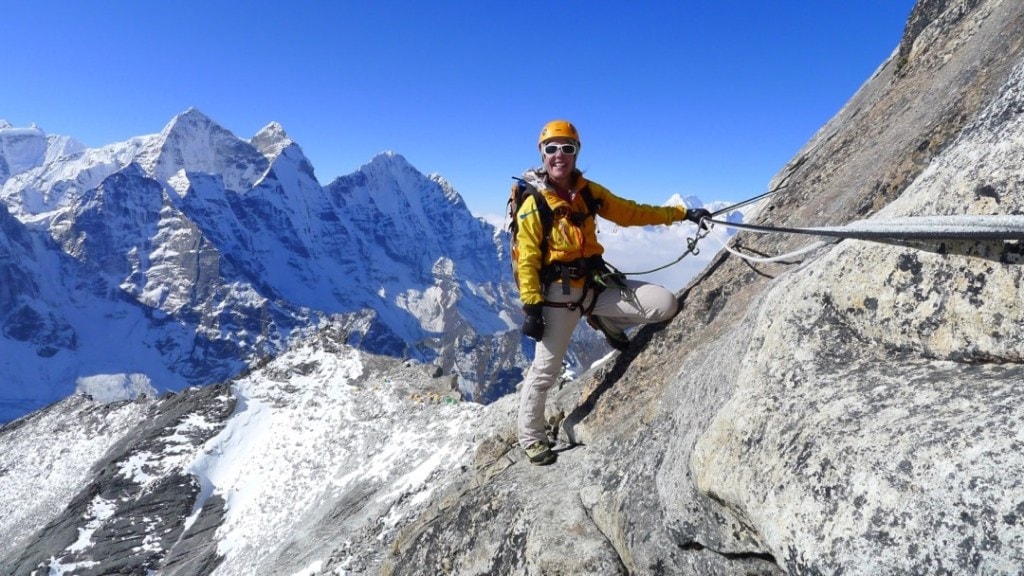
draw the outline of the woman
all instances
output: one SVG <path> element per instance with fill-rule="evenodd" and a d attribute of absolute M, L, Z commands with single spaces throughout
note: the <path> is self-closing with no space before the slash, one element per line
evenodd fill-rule
<path fill-rule="evenodd" d="M 662 286 L 626 279 L 620 289 L 613 286 L 603 290 L 592 278 L 606 271 L 600 257 L 604 250 L 597 240 L 595 214 L 621 226 L 668 224 L 688 219 L 696 223 L 711 216 L 707 210 L 647 205 L 620 198 L 596 182 L 588 181 L 576 167 L 581 142 L 576 127 L 565 120 L 555 120 L 543 126 L 538 142 L 543 167 L 526 171 L 521 179 L 541 194 L 529 194 L 516 214 L 518 247 L 517 274 L 525 318 L 521 332 L 537 341 L 535 356 L 522 385 L 518 421 L 519 442 L 533 465 L 548 465 L 557 459 L 545 431 L 544 410 L 547 393 L 557 379 L 574 329 L 582 314 L 588 314 L 588 323 L 603 332 L 613 347 L 623 350 L 630 344 L 623 330 L 634 325 L 666 321 L 677 312 L 677 301 L 674 295 Z M 545 227 L 545 213 L 552 216 Z M 541 200 L 548 206 L 537 206 Z"/>

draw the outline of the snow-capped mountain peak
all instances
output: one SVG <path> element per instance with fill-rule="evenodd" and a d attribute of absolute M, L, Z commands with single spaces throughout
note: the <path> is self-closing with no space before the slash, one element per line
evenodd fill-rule
<path fill-rule="evenodd" d="M 76 379 L 107 374 L 141 374 L 159 391 L 225 380 L 249 364 L 279 353 L 292 339 L 330 319 L 346 326 L 349 344 L 370 351 L 437 364 L 458 378 L 463 390 L 477 399 L 493 398 L 495 387 L 506 390 L 524 364 L 514 326 L 518 308 L 503 250 L 494 242 L 494 230 L 474 217 L 451 185 L 439 176 L 426 177 L 395 151 L 379 154 L 357 171 L 324 187 L 317 182 L 310 162 L 280 124 L 272 121 L 249 140 L 242 140 L 193 107 L 172 119 L 161 132 L 65 156 L 70 139 L 48 137 L 39 129 L 3 128 L 13 145 L 0 149 L 0 159 L 22 171 L 5 181 L 1 195 L 10 212 L 10 229 L 38 240 L 19 252 L 18 273 L 35 290 L 0 312 L 0 334 L 38 335 L 12 342 L 0 335 L 0 358 L 23 358 L 18 364 L 0 362 L 0 407 L 0 422 L 72 392 Z M 121 344 L 96 349 L 97 325 Z M 60 277 L 58 294 L 46 292 Z"/>
<path fill-rule="evenodd" d="M 20 173 L 40 165 L 44 160 L 47 148 L 47 139 L 45 133 L 33 124 L 30 128 L 15 128 L 5 121 L 0 121 L 0 156 L 4 161 L 0 163 L 0 185 L 12 175 Z"/>
<path fill-rule="evenodd" d="M 237 137 L 195 108 L 190 108 L 167 124 L 158 137 L 155 156 L 140 160 L 140 164 L 151 174 L 157 178 L 165 181 L 181 169 L 193 172 L 222 175 L 227 190 L 241 193 L 249 189 L 264 172 L 269 162 L 254 145 Z"/>

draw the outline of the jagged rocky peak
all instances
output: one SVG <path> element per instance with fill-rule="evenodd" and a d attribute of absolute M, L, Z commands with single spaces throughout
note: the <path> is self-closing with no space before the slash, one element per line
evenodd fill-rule
<path fill-rule="evenodd" d="M 403 155 L 390 150 L 385 150 L 374 156 L 371 161 L 361 166 L 359 170 L 363 172 L 404 170 L 415 170 Z"/>
<path fill-rule="evenodd" d="M 357 173 L 377 186 L 384 187 L 391 191 L 404 191 L 408 196 L 408 192 L 419 190 L 425 183 L 440 184 L 436 179 L 427 177 L 415 167 L 401 154 L 389 150 L 380 153 L 358 169 Z M 446 197 L 455 190 L 449 188 L 443 192 Z M 410 187 L 413 183 L 418 186 Z M 422 201 L 418 198 L 411 200 Z"/>
<path fill-rule="evenodd" d="M 268 161 L 252 144 L 239 138 L 193 107 L 172 119 L 159 135 L 160 144 L 155 157 L 140 159 L 140 163 L 148 172 L 165 181 L 184 168 L 187 172 L 202 172 L 210 174 L 224 174 L 224 186 L 229 190 L 240 192 L 248 190 L 266 169 Z"/>
<path fill-rule="evenodd" d="M 293 162 L 298 166 L 299 170 L 315 181 L 315 170 L 312 164 L 305 155 L 298 143 L 290 138 L 281 124 L 275 121 L 270 123 L 259 131 L 250 141 L 272 166 L 282 159 Z"/>
<path fill-rule="evenodd" d="M 251 140 L 251 143 L 270 161 L 279 156 L 284 149 L 296 144 L 287 134 L 282 125 L 275 121 L 263 127 Z"/>
<path fill-rule="evenodd" d="M 165 140 L 191 140 L 203 136 L 208 139 L 214 136 L 222 136 L 226 133 L 234 138 L 232 134 L 196 108 L 192 107 L 171 119 L 159 135 Z"/>
<path fill-rule="evenodd" d="M 386 151 L 378 154 L 351 174 L 337 178 L 327 186 L 328 192 L 334 196 L 339 203 L 346 204 L 353 203 L 360 204 L 371 203 L 381 207 L 397 203 L 401 205 L 418 204 L 424 201 L 421 194 L 413 193 L 421 189 L 420 183 L 426 180 L 425 176 L 407 162 L 403 156 L 392 151 Z"/>
<path fill-rule="evenodd" d="M 43 162 L 47 163 L 70 157 L 81 153 L 88 149 L 86 146 L 74 138 L 69 136 L 57 135 L 47 135 L 47 149 L 46 158 Z"/>
<path fill-rule="evenodd" d="M 441 175 L 437 173 L 430 173 L 427 178 L 437 184 L 441 189 L 446 199 L 453 204 L 464 204 L 464 200 L 451 183 Z"/>
<path fill-rule="evenodd" d="M 165 132 L 172 130 L 190 126 L 198 127 L 207 130 L 212 127 L 222 129 L 215 121 L 195 107 L 191 107 L 174 117 L 165 128 Z"/>

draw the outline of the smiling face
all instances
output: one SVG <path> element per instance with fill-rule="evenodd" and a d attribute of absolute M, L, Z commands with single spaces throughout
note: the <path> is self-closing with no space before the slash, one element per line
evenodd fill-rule
<path fill-rule="evenodd" d="M 567 188 L 571 185 L 572 178 L 576 165 L 576 160 L 579 149 L 577 142 L 570 138 L 553 138 L 543 143 L 540 147 L 544 166 L 550 181 L 562 187 Z"/>

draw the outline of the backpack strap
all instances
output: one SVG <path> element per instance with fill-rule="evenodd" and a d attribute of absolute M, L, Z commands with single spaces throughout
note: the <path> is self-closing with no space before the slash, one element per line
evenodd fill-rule
<path fill-rule="evenodd" d="M 582 197 L 587 208 L 588 216 L 593 217 L 599 213 L 603 205 L 602 201 L 595 199 L 590 189 L 589 181 L 580 191 Z"/>
<path fill-rule="evenodd" d="M 517 189 L 516 193 L 517 201 L 517 208 L 521 207 L 524 200 L 529 196 L 533 196 L 535 203 L 542 225 L 542 236 L 540 248 L 542 255 L 546 255 L 548 246 L 548 238 L 553 225 L 554 215 L 544 196 L 532 185 L 521 178 L 513 177 L 517 182 Z M 513 220 L 518 217 L 517 213 L 512 215 Z"/>

